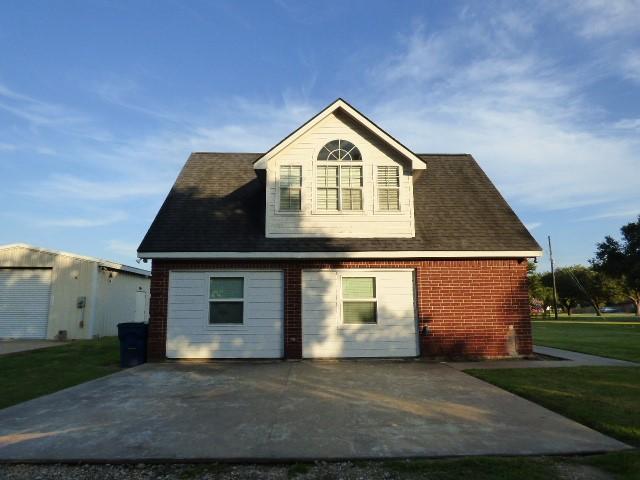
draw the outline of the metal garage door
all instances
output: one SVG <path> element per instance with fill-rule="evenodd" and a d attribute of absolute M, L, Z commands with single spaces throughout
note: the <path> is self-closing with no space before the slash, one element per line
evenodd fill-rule
<path fill-rule="evenodd" d="M 283 275 L 281 271 L 170 271 L 166 350 L 168 358 L 279 358 L 283 356 Z"/>
<path fill-rule="evenodd" d="M 418 342 L 414 300 L 414 278 L 412 270 L 320 270 L 303 272 L 303 311 L 302 315 L 303 345 L 303 356 L 307 358 L 372 357 L 409 357 L 418 355 Z"/>
<path fill-rule="evenodd" d="M 47 330 L 50 296 L 51 269 L 0 269 L 0 338 L 15 338 L 46 339 Z"/>

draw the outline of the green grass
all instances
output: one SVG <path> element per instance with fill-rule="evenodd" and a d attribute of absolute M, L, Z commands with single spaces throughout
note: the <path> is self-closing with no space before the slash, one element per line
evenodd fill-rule
<path fill-rule="evenodd" d="M 533 336 L 535 344 L 625 360 L 640 362 L 640 324 L 600 324 L 576 323 L 533 322 Z"/>
<path fill-rule="evenodd" d="M 472 375 L 537 403 L 577 421 L 629 444 L 640 447 L 640 409 L 637 402 L 640 397 L 640 367 L 573 367 L 568 368 L 501 369 L 491 370 L 466 370 Z"/>
<path fill-rule="evenodd" d="M 0 356 L 0 409 L 88 381 L 118 371 L 119 367 L 118 339 L 114 336 L 100 339 L 76 341 L 60 346 Z"/>
<path fill-rule="evenodd" d="M 604 314 L 600 317 L 594 314 L 573 314 L 570 316 L 561 312 L 558 316 L 557 322 L 623 322 L 623 323 L 632 322 L 640 322 L 640 317 L 634 315 L 629 313 L 624 313 Z M 547 316 L 541 316 L 535 315 L 531 317 L 533 321 L 556 322 L 556 321 L 553 315 Z"/>

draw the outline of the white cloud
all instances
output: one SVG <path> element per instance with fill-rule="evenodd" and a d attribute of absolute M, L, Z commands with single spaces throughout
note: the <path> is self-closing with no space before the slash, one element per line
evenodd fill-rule
<path fill-rule="evenodd" d="M 105 214 L 96 215 L 89 217 L 76 217 L 54 218 L 50 218 L 38 220 L 35 222 L 38 227 L 56 227 L 79 228 L 88 228 L 105 226 L 120 222 L 128 218 L 125 212 L 115 212 L 114 213 L 105 215 Z"/>
<path fill-rule="evenodd" d="M 525 223 L 525 227 L 529 230 L 533 230 L 541 226 L 542 224 L 542 222 L 532 222 L 528 223 Z"/>
<path fill-rule="evenodd" d="M 640 83 L 640 49 L 633 52 L 629 52 L 623 56 L 623 61 L 622 68 L 624 76 L 629 79 Z"/>
<path fill-rule="evenodd" d="M 614 128 L 623 129 L 628 129 L 633 130 L 640 129 L 640 118 L 629 118 L 623 119 L 618 121 L 613 124 Z"/>
<path fill-rule="evenodd" d="M 374 103 L 371 116 L 416 152 L 471 152 L 509 198 L 534 207 L 549 210 L 604 203 L 625 202 L 638 197 L 640 178 L 629 173 L 640 170 L 640 140 L 635 133 L 621 130 L 607 124 L 581 94 L 586 81 L 579 71 L 565 72 L 549 60 L 524 47 L 515 55 L 512 50 L 514 38 L 504 39 L 505 49 L 491 42 L 496 34 L 477 27 L 471 29 L 459 24 L 448 31 L 439 31 L 436 42 L 433 36 L 419 30 L 404 41 L 399 52 L 372 71 L 372 79 L 383 79 L 378 85 L 381 100 Z M 439 66 L 447 73 L 441 78 L 427 71 Z M 444 45 L 444 52 L 434 52 L 436 44 Z M 474 51 L 468 50 L 476 39 Z"/>
<path fill-rule="evenodd" d="M 583 217 L 577 220 L 580 221 L 588 221 L 601 219 L 614 218 L 635 217 L 640 215 L 640 206 L 635 208 L 617 209 L 606 211 L 601 212 L 596 214 Z"/>
<path fill-rule="evenodd" d="M 114 253 L 123 257 L 134 258 L 134 260 L 137 256 L 137 251 L 138 243 L 119 240 L 117 239 L 112 239 L 107 242 L 106 249 Z"/>
<path fill-rule="evenodd" d="M 613 36 L 640 33 L 640 0 L 571 0 L 563 2 L 551 0 L 558 12 L 564 12 L 564 16 L 576 23 L 579 34 L 588 38 Z"/>

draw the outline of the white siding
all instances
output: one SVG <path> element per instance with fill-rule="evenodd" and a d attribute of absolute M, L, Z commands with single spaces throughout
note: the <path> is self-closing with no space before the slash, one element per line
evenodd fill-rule
<path fill-rule="evenodd" d="M 399 237 L 408 238 L 414 236 L 412 174 L 410 163 L 405 159 L 398 158 L 375 137 L 344 115 L 333 114 L 328 116 L 270 160 L 267 169 L 266 210 L 266 237 Z M 354 165 L 363 164 L 363 212 L 327 213 L 319 211 L 315 207 L 315 186 L 316 158 L 319 150 L 328 142 L 337 139 L 352 141 L 360 150 L 363 158 L 362 162 L 348 163 Z M 302 206 L 300 212 L 278 212 L 278 179 L 280 165 L 302 165 Z M 379 212 L 377 205 L 377 190 L 375 180 L 377 165 L 400 166 L 400 212 Z"/>
<path fill-rule="evenodd" d="M 355 270 L 337 271 L 303 271 L 303 311 L 302 315 L 303 345 L 303 356 L 307 358 L 320 357 L 408 357 L 417 355 L 417 330 L 415 314 L 413 272 L 396 270 Z M 341 296 L 341 278 L 342 274 L 352 276 L 374 276 L 376 280 L 377 312 L 377 323 L 368 325 L 346 325 L 341 322 L 342 301 Z"/>
<path fill-rule="evenodd" d="M 50 297 L 51 269 L 0 269 L 0 338 L 13 338 L 46 339 L 47 331 Z"/>
<path fill-rule="evenodd" d="M 141 276 L 125 272 L 100 269 L 98 273 L 97 302 L 97 307 L 95 315 L 93 335 L 100 336 L 117 336 L 117 324 L 124 322 L 148 322 L 148 306 L 150 279 Z M 138 305 L 139 301 L 143 302 L 141 306 Z M 143 311 L 137 311 L 141 307 Z"/>
<path fill-rule="evenodd" d="M 283 274 L 279 271 L 216 271 L 212 272 L 186 271 L 170 271 L 167 329 L 167 358 L 280 358 L 283 354 Z M 209 277 L 220 274 L 230 276 L 242 276 L 244 280 L 244 325 L 208 325 L 209 307 Z"/>

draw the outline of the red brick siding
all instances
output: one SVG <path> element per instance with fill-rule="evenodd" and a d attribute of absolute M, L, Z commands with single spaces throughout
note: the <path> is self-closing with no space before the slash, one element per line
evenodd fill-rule
<path fill-rule="evenodd" d="M 517 338 L 517 347 L 519 355 L 531 355 L 532 348 L 526 276 L 527 264 L 523 259 L 426 259 L 412 260 L 241 261 L 200 261 L 154 260 L 152 264 L 151 295 L 149 334 L 149 359 L 156 360 L 165 358 L 168 281 L 168 272 L 173 269 L 274 269 L 283 270 L 285 287 L 284 300 L 284 318 L 285 358 L 302 358 L 301 275 L 303 269 L 334 268 L 412 268 L 416 271 L 416 298 L 418 321 L 420 332 L 426 325 L 428 333 L 420 336 L 421 356 L 465 357 L 501 357 L 507 355 L 507 334 L 509 326 L 513 325 Z"/>

